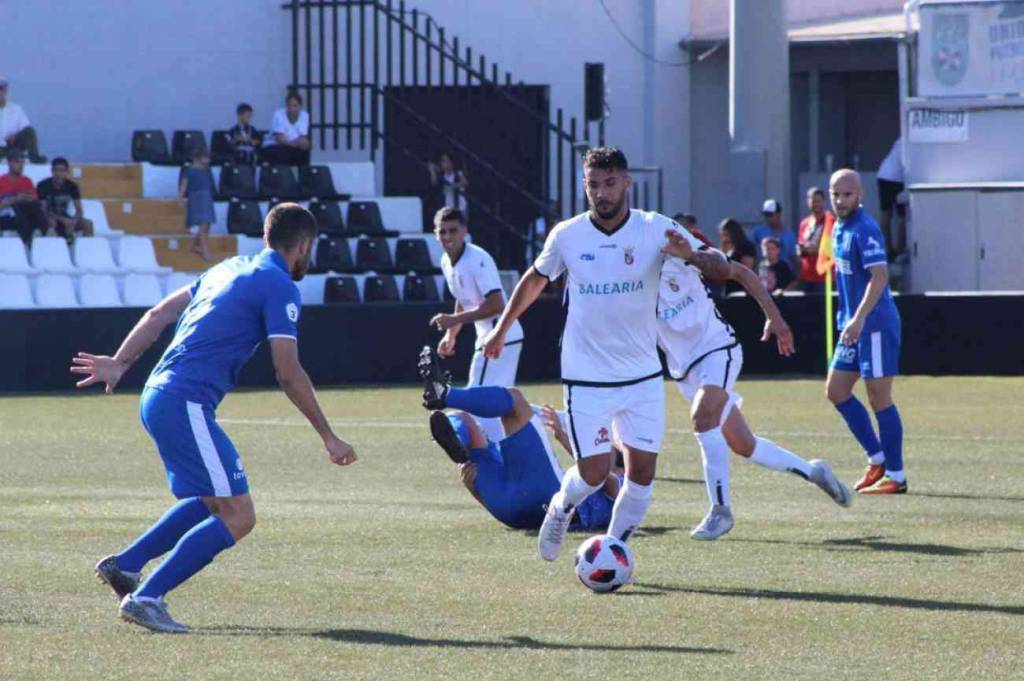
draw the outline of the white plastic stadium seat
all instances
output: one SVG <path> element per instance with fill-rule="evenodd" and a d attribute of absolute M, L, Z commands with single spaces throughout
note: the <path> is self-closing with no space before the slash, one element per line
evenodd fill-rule
<path fill-rule="evenodd" d="M 31 251 L 31 258 L 33 266 L 38 270 L 53 274 L 69 274 L 78 273 L 77 269 L 72 263 L 66 241 L 59 237 L 38 237 L 32 240 Z"/>
<path fill-rule="evenodd" d="M 114 276 L 107 274 L 86 274 L 81 279 L 79 285 L 79 297 L 83 307 L 121 307 L 122 303 Z"/>
<path fill-rule="evenodd" d="M 172 272 L 166 279 L 164 283 L 164 296 L 168 295 L 186 286 L 191 286 L 198 278 L 198 274 L 187 272 Z"/>
<path fill-rule="evenodd" d="M 74 308 L 79 307 L 71 277 L 63 274 L 46 274 L 38 277 L 35 283 L 35 294 L 37 306 L 41 308 Z"/>
<path fill-rule="evenodd" d="M 28 261 L 26 251 L 23 243 L 20 238 L 0 238 L 0 272 L 15 274 L 29 274 L 34 272 Z"/>
<path fill-rule="evenodd" d="M 96 274 L 114 274 L 120 271 L 113 259 L 110 243 L 108 239 L 100 237 L 80 237 L 75 240 L 72 249 L 75 263 L 79 269 Z"/>
<path fill-rule="evenodd" d="M 8 274 L 0 273 L 0 309 L 25 309 L 35 307 L 29 282 L 28 277 L 23 274 Z"/>
<path fill-rule="evenodd" d="M 121 238 L 118 250 L 118 260 L 122 270 L 140 274 L 162 274 L 170 272 L 171 268 L 160 266 L 156 260 L 153 244 L 149 238 L 137 236 L 126 236 Z"/>
<path fill-rule="evenodd" d="M 149 274 L 129 274 L 124 281 L 124 304 L 129 307 L 150 307 L 158 303 L 164 297 L 156 276 Z"/>

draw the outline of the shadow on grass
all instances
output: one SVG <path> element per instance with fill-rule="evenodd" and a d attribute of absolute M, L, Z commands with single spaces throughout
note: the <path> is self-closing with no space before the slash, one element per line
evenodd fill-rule
<path fill-rule="evenodd" d="M 925 492 L 912 491 L 909 494 L 914 497 L 921 497 L 941 499 L 953 499 L 966 500 L 989 501 L 1024 502 L 1024 497 L 1018 496 L 998 496 L 982 494 L 975 495 L 956 493 L 947 493 Z"/>
<path fill-rule="evenodd" d="M 276 627 L 257 627 L 242 625 L 226 625 L 220 627 L 196 628 L 194 633 L 210 635 L 270 637 L 277 636 L 300 636 L 318 638 L 347 643 L 393 647 L 450 648 L 498 650 L 595 651 L 704 654 L 732 654 L 730 649 L 663 645 L 584 644 L 549 642 L 526 636 L 506 636 L 498 640 L 475 639 L 427 638 L 394 632 L 359 629 L 315 629 Z"/>
<path fill-rule="evenodd" d="M 693 484 L 705 484 L 702 479 L 679 478 L 671 477 L 663 477 L 659 476 L 655 479 L 657 483 Z"/>
<path fill-rule="evenodd" d="M 1007 606 L 979 603 L 971 603 L 863 594 L 851 594 L 820 592 L 786 591 L 764 589 L 692 587 L 673 586 L 653 584 L 639 584 L 626 593 L 650 596 L 661 596 L 667 593 L 680 593 L 728 597 L 838 604 L 873 605 L 885 607 L 932 611 L 950 611 L 1004 614 L 1020 616 L 1024 614 L 1024 606 Z"/>
<path fill-rule="evenodd" d="M 889 552 L 952 557 L 967 557 L 974 556 L 1024 553 L 1022 549 L 1003 547 L 974 549 L 941 544 L 898 542 L 885 541 L 882 535 L 844 539 L 829 539 L 819 542 L 800 542 L 796 541 L 731 538 L 729 542 L 776 544 L 813 548 L 836 549 L 861 549 L 867 551 Z"/>

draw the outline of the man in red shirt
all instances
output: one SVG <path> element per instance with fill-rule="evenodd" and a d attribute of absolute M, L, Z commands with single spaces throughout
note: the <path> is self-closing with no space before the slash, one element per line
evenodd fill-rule
<path fill-rule="evenodd" d="M 819 187 L 811 187 L 807 193 L 807 204 L 810 214 L 801 221 L 798 230 L 798 240 L 797 253 L 800 258 L 799 290 L 810 293 L 821 293 L 824 289 L 824 274 L 818 272 L 817 265 L 819 247 L 823 239 L 830 238 L 835 220 L 835 216 L 825 208 L 825 194 Z"/>
<path fill-rule="evenodd" d="M 31 179 L 23 175 L 25 152 L 17 148 L 8 150 L 7 159 L 9 173 L 0 176 L 0 230 L 16 230 L 27 246 L 31 245 L 31 240 L 36 229 L 45 234 L 47 227 L 46 217 Z"/>

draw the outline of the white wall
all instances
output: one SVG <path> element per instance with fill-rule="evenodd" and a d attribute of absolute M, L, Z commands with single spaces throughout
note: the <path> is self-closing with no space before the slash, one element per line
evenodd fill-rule
<path fill-rule="evenodd" d="M 285 86 L 290 79 L 290 23 L 278 0 L 176 0 L 169 2 L 126 0 L 32 0 L 28 2 L 0 2 L 0 26 L 5 26 L 0 70 L 11 82 L 10 99 L 21 104 L 39 133 L 43 153 L 85 161 L 123 161 L 130 158 L 130 130 L 142 128 L 161 128 L 169 135 L 174 128 L 199 128 L 207 132 L 234 124 L 236 103 L 246 100 L 254 106 L 257 126 L 268 127 L 272 109 L 281 106 Z"/>

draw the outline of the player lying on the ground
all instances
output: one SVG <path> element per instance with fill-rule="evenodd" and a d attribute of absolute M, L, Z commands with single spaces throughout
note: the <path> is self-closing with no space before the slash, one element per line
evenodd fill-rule
<path fill-rule="evenodd" d="M 440 369 L 432 349 L 428 346 L 420 353 L 419 370 L 424 382 L 424 407 L 431 410 L 430 427 L 433 438 L 459 467 L 463 484 L 490 514 L 505 525 L 518 529 L 539 529 L 545 517 L 545 505 L 560 486 L 563 471 L 544 429 L 547 424 L 555 439 L 570 453 L 571 445 L 556 411 L 549 406 L 535 407 L 528 402 L 518 389 L 493 386 L 461 388 L 452 387 L 447 374 Z M 604 532 L 610 520 L 614 501 L 622 482 L 621 475 L 608 474 L 601 491 L 590 496 L 575 509 L 575 516 L 570 529 Z M 498 442 L 490 441 L 476 418 L 499 418 L 507 436 Z"/>
<path fill-rule="evenodd" d="M 731 262 L 719 251 L 704 245 L 688 259 L 669 259 L 663 264 L 658 303 L 658 341 L 667 358 L 669 370 L 683 396 L 690 402 L 693 430 L 701 448 L 704 476 L 711 507 L 707 515 L 691 534 L 694 539 L 713 540 L 730 531 L 734 525 L 729 496 L 729 449 L 769 469 L 793 473 L 816 484 L 841 506 L 850 506 L 851 493 L 835 476 L 826 462 L 819 460 L 807 461 L 770 441 L 756 436 L 751 432 L 740 409 L 742 400 L 735 390 L 735 383 L 742 368 L 743 354 L 735 333 L 720 314 L 701 277 L 717 280 L 731 279 L 742 285 L 758 303 L 767 317 L 762 340 L 776 336 L 779 353 L 789 356 L 794 350 L 792 334 L 770 294 L 751 270 L 740 263 Z M 690 243 L 670 236 L 684 250 L 690 250 Z"/>
<path fill-rule="evenodd" d="M 163 461 L 171 491 L 180 501 L 123 551 L 100 560 L 95 569 L 101 580 L 108 584 L 120 600 L 120 617 L 160 633 L 184 633 L 190 629 L 172 620 L 163 597 L 200 571 L 222 551 L 231 548 L 254 528 L 255 513 L 243 464 L 234 445 L 217 423 L 214 410 L 234 385 L 239 370 L 263 340 L 268 340 L 279 385 L 321 437 L 331 463 L 349 465 L 357 459 L 353 448 L 336 436 L 320 408 L 312 385 L 298 358 L 297 341 L 300 294 L 294 282 L 304 277 L 317 233 L 316 219 L 308 210 L 294 203 L 277 204 L 267 215 L 264 225 L 265 249 L 257 255 L 233 257 L 211 268 L 193 285 L 176 291 L 148 311 L 132 330 L 113 357 L 78 353 L 71 371 L 87 376 L 77 383 L 78 388 L 105 382 L 108 394 L 114 390 L 124 373 L 159 337 L 168 325 L 178 322 L 174 337 L 149 377 L 141 397 L 141 418 Z M 140 574 L 147 563 L 166 553 L 166 559 L 143 581 Z"/>

